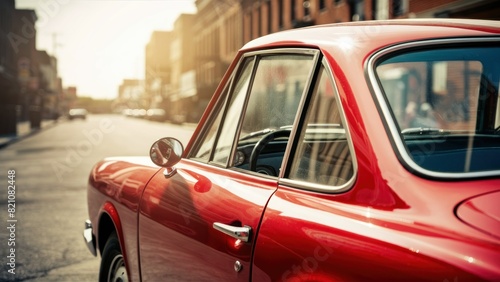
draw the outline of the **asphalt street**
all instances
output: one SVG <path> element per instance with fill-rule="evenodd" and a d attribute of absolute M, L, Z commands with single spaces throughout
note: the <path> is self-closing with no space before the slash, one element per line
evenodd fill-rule
<path fill-rule="evenodd" d="M 91 115 L 85 120 L 65 120 L 0 149 L 0 189 L 1 221 L 3 226 L 1 230 L 0 255 L 2 266 L 0 281 L 97 281 L 100 261 L 100 257 L 93 257 L 84 244 L 82 234 L 84 222 L 88 215 L 86 191 L 87 179 L 93 164 L 104 157 L 113 156 L 147 156 L 151 144 L 159 138 L 169 136 L 178 138 L 185 146 L 191 136 L 194 126 L 182 126 L 130 118 L 118 115 Z"/>

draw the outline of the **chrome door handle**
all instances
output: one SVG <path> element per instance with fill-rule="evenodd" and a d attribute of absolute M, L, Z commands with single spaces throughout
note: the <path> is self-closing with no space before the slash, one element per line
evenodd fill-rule
<path fill-rule="evenodd" d="M 248 242 L 249 240 L 250 235 L 251 231 L 251 227 L 247 226 L 241 227 L 237 227 L 221 223 L 215 222 L 213 224 L 213 228 L 232 237 L 240 240 L 244 242 Z"/>

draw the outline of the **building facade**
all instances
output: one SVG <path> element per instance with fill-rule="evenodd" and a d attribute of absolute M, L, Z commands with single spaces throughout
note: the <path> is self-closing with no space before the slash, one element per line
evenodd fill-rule
<path fill-rule="evenodd" d="M 168 107 L 167 95 L 170 91 L 171 87 L 171 81 L 172 69 L 170 57 L 170 47 L 172 43 L 173 35 L 171 31 L 154 31 L 151 36 L 149 43 L 146 45 L 145 54 L 145 94 L 147 102 L 150 108 L 163 108 Z"/>
<path fill-rule="evenodd" d="M 57 59 L 53 56 L 49 55 L 46 51 L 41 50 L 37 50 L 37 60 L 39 72 L 38 83 L 38 92 L 41 97 L 41 117 L 47 119 L 57 118 L 59 115 L 59 102 L 61 90 L 60 81 L 58 76 L 57 63 Z"/>
<path fill-rule="evenodd" d="M 468 18 L 498 20 L 500 16 L 500 5 L 498 1 L 492 0 L 331 0 L 243 0 L 240 2 L 242 13 L 244 43 L 258 37 L 283 30 L 307 26 L 352 21 L 397 19 L 395 18 L 433 18 L 437 17 Z"/>
<path fill-rule="evenodd" d="M 408 4 L 408 13 L 410 17 L 425 18 L 431 17 L 450 18 L 466 18 L 477 19 L 500 20 L 500 3 L 495 0 L 447 0 L 423 1 L 411 0 Z"/>
<path fill-rule="evenodd" d="M 125 109 L 142 109 L 146 106 L 145 102 L 144 85 L 144 80 L 134 79 L 123 79 L 122 84 L 118 88 L 118 98 L 115 107 Z"/>
<path fill-rule="evenodd" d="M 36 50 L 36 41 L 37 33 L 35 25 L 38 19 L 34 9 L 15 9 L 15 0 L 1 0 L 0 5 L 0 121 L 0 135 L 17 135 L 17 123 L 21 121 L 29 121 L 32 128 L 39 128 L 43 118 L 56 118 L 61 114 L 62 82 L 58 76 L 57 59 L 44 51 Z"/>
<path fill-rule="evenodd" d="M 235 56 L 239 48 L 243 45 L 241 13 L 241 7 L 238 0 L 196 0 L 197 11 L 196 20 L 194 26 L 194 33 L 195 57 L 197 62 L 195 66 L 196 82 L 197 91 L 196 104 L 190 107 L 196 111 L 192 114 L 195 122 L 200 118 L 209 101 L 216 89 L 222 77 Z"/>
<path fill-rule="evenodd" d="M 174 23 L 173 35 L 172 42 L 170 46 L 171 76 L 171 91 L 166 95 L 170 105 L 165 109 L 170 119 L 174 122 L 180 122 L 191 121 L 195 120 L 193 111 L 189 110 L 196 102 L 197 96 L 195 64 L 195 49 L 193 28 L 196 18 L 196 14 L 181 14 Z"/>
<path fill-rule="evenodd" d="M 19 102 L 17 94 L 19 90 L 17 67 L 17 56 L 9 41 L 9 35 L 14 31 L 14 20 L 15 4 L 14 0 L 5 0 L 0 2 L 0 120 L 2 120 L 0 127 L 0 135 L 11 134 L 17 134 L 16 117 L 16 107 Z"/>
<path fill-rule="evenodd" d="M 0 3 L 0 86 L 1 90 L 0 97 L 0 118 L 2 121 L 0 128 L 0 135 L 12 134 L 17 134 L 17 121 L 22 121 L 29 120 L 33 128 L 40 127 L 42 108 L 42 102 L 43 98 L 38 90 L 39 82 L 39 68 L 37 59 L 36 40 L 36 32 L 35 25 L 37 18 L 35 11 L 25 9 L 21 10 L 15 9 L 15 1 L 6 0 Z"/>
<path fill-rule="evenodd" d="M 162 52 L 169 54 L 171 69 L 169 89 L 165 98 L 167 102 L 162 107 L 169 112 L 171 120 L 197 122 L 217 87 L 222 77 L 238 51 L 246 42 L 264 35 L 285 30 L 315 25 L 354 21 L 406 18 L 447 17 L 489 19 L 497 20 L 500 16 L 498 0 L 195 0 L 197 14 L 183 14 L 176 20 L 169 47 L 163 46 Z"/>

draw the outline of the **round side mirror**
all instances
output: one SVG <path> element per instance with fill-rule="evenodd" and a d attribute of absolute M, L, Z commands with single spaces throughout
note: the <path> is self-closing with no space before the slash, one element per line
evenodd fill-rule
<path fill-rule="evenodd" d="M 183 154 L 184 149 L 182 143 L 178 140 L 174 138 L 168 137 L 167 138 L 163 138 L 157 141 L 151 146 L 150 153 L 150 157 L 153 162 L 157 165 L 163 167 L 169 168 L 173 166 L 180 161 Z"/>

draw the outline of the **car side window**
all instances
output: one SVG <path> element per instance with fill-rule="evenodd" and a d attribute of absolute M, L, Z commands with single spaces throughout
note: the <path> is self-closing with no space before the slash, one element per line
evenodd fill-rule
<path fill-rule="evenodd" d="M 211 125 L 203 134 L 202 140 L 197 140 L 198 147 L 192 151 L 192 158 L 226 167 L 227 166 L 277 176 L 280 170 L 283 158 L 304 91 L 310 81 L 315 64 L 317 51 L 296 52 L 298 53 L 256 54 L 245 58 L 240 65 L 238 73 L 228 92 L 222 94 L 228 96 L 225 101 L 221 101 L 218 112 L 211 121 Z M 268 134 L 277 134 L 270 138 Z"/>
<path fill-rule="evenodd" d="M 305 123 L 300 134 L 300 138 L 293 159 L 288 178 L 316 184 L 334 186 L 341 186 L 347 183 L 354 175 L 354 167 L 344 123 L 341 117 L 340 105 L 337 99 L 336 89 L 330 76 L 323 65 L 321 68 L 318 81 L 317 81 L 311 102 L 306 114 Z"/>
<path fill-rule="evenodd" d="M 277 129 L 286 126 L 292 126 L 300 100 L 312 66 L 312 56 L 286 55 L 279 55 L 262 57 L 259 62 L 245 114 L 241 131 L 242 138 L 251 133 L 267 129 Z"/>
<path fill-rule="evenodd" d="M 284 154 L 304 90 L 309 81 L 314 65 L 314 56 L 310 54 L 280 54 L 276 55 L 266 55 L 259 57 L 258 63 L 249 96 L 243 116 L 242 124 L 237 143 L 237 150 L 230 166 L 274 176 L 278 175 Z"/>
<path fill-rule="evenodd" d="M 210 160 L 210 156 L 213 147 L 215 143 L 218 129 L 220 125 L 222 119 L 223 111 L 219 110 L 216 115 L 211 121 L 210 127 L 205 131 L 204 135 L 203 142 L 198 142 L 198 148 L 194 150 L 193 157 L 198 160 L 207 162 Z M 223 92 L 222 97 L 226 97 L 228 89 L 228 87 L 226 87 Z M 218 107 L 215 107 L 216 110 L 222 108 L 222 105 L 218 105 Z"/>
<path fill-rule="evenodd" d="M 231 97 L 228 97 L 229 89 L 229 85 L 225 87 L 219 102 L 213 109 L 214 117 L 210 119 L 210 127 L 202 133 L 202 137 L 196 143 L 191 155 L 193 159 L 206 162 L 213 161 L 222 165 L 226 165 L 230 151 L 232 146 L 238 123 L 238 117 L 242 110 L 244 101 L 248 88 L 252 71 L 254 58 L 250 57 L 245 59 L 241 65 L 240 70 L 235 87 L 233 88 Z M 232 118 L 224 118 L 224 113 Z"/>
<path fill-rule="evenodd" d="M 229 100 L 225 116 L 222 122 L 222 128 L 219 135 L 215 149 L 214 156 L 212 161 L 225 166 L 228 161 L 240 118 L 241 113 L 242 113 L 250 82 L 253 67 L 254 57 L 245 59 L 243 63 L 242 71 L 236 83 Z"/>

